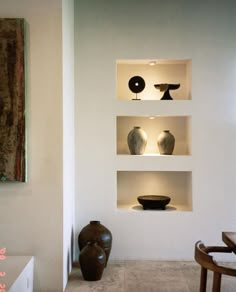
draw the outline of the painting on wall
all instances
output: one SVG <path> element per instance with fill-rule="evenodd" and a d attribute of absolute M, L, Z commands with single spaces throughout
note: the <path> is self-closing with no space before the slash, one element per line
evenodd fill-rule
<path fill-rule="evenodd" d="M 15 181 L 26 182 L 26 164 L 25 141 L 25 76 L 24 43 L 24 31 L 25 23 L 24 19 L 13 18 L 15 19 L 0 18 L 0 181 Z"/>

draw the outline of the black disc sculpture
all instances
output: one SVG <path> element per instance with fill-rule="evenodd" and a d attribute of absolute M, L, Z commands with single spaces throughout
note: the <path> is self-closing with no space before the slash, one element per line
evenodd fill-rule
<path fill-rule="evenodd" d="M 145 82 L 143 78 L 139 76 L 135 76 L 131 78 L 128 83 L 129 88 L 132 92 L 136 94 L 136 98 L 131 100 L 141 100 L 137 98 L 137 94 L 141 92 L 145 87 Z"/>
<path fill-rule="evenodd" d="M 173 99 L 170 95 L 169 90 L 175 90 L 179 88 L 180 86 L 180 84 L 173 84 L 164 83 L 160 84 L 155 84 L 154 87 L 158 89 L 162 92 L 164 91 L 164 93 L 161 99 L 162 100 L 173 100 Z"/>

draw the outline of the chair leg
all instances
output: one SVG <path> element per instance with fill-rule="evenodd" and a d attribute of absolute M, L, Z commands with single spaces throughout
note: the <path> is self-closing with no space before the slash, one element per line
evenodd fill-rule
<path fill-rule="evenodd" d="M 213 290 L 211 291 L 216 292 L 220 292 L 221 288 L 221 277 L 222 275 L 220 273 L 214 272 L 213 283 Z"/>
<path fill-rule="evenodd" d="M 200 292 L 206 292 L 207 276 L 207 269 L 206 269 L 202 267 L 201 270 L 200 286 Z"/>

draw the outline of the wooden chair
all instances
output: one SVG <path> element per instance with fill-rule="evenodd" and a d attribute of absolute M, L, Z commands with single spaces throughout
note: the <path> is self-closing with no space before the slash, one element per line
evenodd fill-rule
<path fill-rule="evenodd" d="M 228 275 L 231 276 L 236 276 L 236 269 L 234 269 L 227 267 L 222 266 L 217 263 L 209 253 L 215 252 L 218 253 L 231 253 L 232 251 L 229 247 L 223 246 L 205 246 L 201 241 L 197 241 L 195 245 L 195 261 L 201 265 L 200 291 L 201 292 L 206 292 L 207 276 L 207 270 L 211 270 L 213 273 L 213 286 L 212 291 L 215 292 L 220 292 L 221 284 L 221 280 L 222 274 Z"/>

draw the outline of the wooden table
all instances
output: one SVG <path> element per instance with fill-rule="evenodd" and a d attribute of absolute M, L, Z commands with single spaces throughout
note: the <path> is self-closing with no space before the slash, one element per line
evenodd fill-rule
<path fill-rule="evenodd" d="M 222 239 L 225 244 L 230 247 L 235 254 L 236 254 L 236 232 L 222 232 Z"/>

